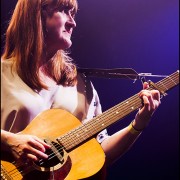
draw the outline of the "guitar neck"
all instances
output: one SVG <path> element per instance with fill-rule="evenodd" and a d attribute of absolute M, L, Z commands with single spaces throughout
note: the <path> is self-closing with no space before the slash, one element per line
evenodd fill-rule
<path fill-rule="evenodd" d="M 104 129 L 108 127 L 118 121 L 122 119 L 142 106 L 142 102 L 137 93 L 135 95 L 116 105 L 102 113 L 86 123 L 81 125 L 62 136 L 56 139 L 64 146 L 66 150 L 69 150 L 75 147 L 81 143 L 92 137 Z M 179 71 L 177 71 L 160 81 L 155 84 L 162 92 L 166 92 L 179 84 Z M 150 87 L 149 89 L 154 89 L 154 87 Z"/>

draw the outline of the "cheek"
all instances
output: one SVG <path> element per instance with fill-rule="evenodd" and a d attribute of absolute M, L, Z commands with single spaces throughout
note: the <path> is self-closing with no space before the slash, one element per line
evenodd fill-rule
<path fill-rule="evenodd" d="M 47 18 L 46 23 L 46 29 L 47 31 L 53 33 L 51 32 L 55 32 L 60 33 L 63 28 L 65 24 L 63 20 L 63 19 L 56 15 L 52 15 L 54 16 L 50 18 Z"/>

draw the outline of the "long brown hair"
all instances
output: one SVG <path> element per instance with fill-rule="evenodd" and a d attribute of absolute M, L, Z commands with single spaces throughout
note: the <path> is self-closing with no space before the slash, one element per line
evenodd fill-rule
<path fill-rule="evenodd" d="M 44 39 L 43 15 L 42 10 L 45 6 L 52 5 L 56 7 L 66 6 L 73 7 L 76 13 L 78 6 L 76 0 L 18 0 L 14 11 L 8 27 L 6 33 L 6 40 L 5 44 L 4 53 L 2 56 L 2 59 L 8 59 L 12 58 L 14 59 L 13 63 L 18 74 L 25 83 L 34 90 L 40 91 L 43 88 L 47 89 L 47 86 L 42 83 L 39 78 L 39 73 L 40 61 L 45 44 Z M 59 50 L 51 61 L 49 67 L 51 67 L 51 73 L 49 73 L 54 80 L 59 84 L 66 86 L 71 86 L 75 84 L 77 72 L 76 71 L 76 66 L 72 62 L 72 60 L 65 51 Z"/>

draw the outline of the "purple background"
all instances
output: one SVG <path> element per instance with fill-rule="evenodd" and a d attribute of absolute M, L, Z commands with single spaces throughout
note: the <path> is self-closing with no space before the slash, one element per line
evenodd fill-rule
<path fill-rule="evenodd" d="M 139 73 L 146 72 L 154 74 L 159 74 L 168 75 L 179 69 L 179 0 L 110 0 L 79 0 L 79 11 L 76 19 L 77 23 L 77 27 L 74 32 L 73 37 L 73 45 L 71 49 L 72 55 L 79 67 L 100 68 L 132 68 Z M 162 99 L 162 104 L 156 112 L 149 126 L 144 131 L 133 147 L 120 159 L 108 169 L 108 180 L 120 179 L 159 180 L 174 180 L 179 179 L 179 87 L 176 87 L 167 93 L 169 95 Z M 108 109 L 114 105 L 128 98 L 141 90 L 142 86 L 139 80 L 134 83 L 130 80 L 122 79 L 106 79 L 92 78 L 95 87 L 99 93 L 103 110 Z M 17 1 L 15 0 L 1 0 L 1 37 L 6 27 L 6 22 L 9 18 L 10 12 Z M 108 128 L 109 135 L 113 133 L 129 124 L 134 117 L 134 113 Z M 157 82 L 163 78 L 145 78 Z M 3 36 L 1 42 L 3 46 Z"/>

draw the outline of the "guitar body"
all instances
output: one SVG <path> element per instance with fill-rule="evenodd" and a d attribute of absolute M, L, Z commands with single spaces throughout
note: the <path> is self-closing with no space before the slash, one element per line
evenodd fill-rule
<path fill-rule="evenodd" d="M 88 179 L 90 176 L 90 179 L 97 179 L 99 180 L 104 178 L 103 176 L 99 177 L 97 173 L 104 167 L 105 159 L 104 151 L 102 149 L 100 145 L 94 137 L 79 146 L 67 152 L 65 150 L 61 151 L 62 159 L 58 160 L 57 159 L 49 165 L 43 166 L 34 163 L 30 167 L 26 164 L 19 168 L 19 166 L 12 163 L 10 156 L 2 156 L 3 160 L 1 162 L 1 179 L 9 179 L 13 179 L 18 180 L 22 179 L 26 180 L 39 179 L 48 180 L 52 179 L 59 180 L 69 180 Z M 42 139 L 47 139 L 53 142 L 57 143 L 56 139 L 64 134 L 77 127 L 81 125 L 81 123 L 78 119 L 68 112 L 64 110 L 58 109 L 51 109 L 40 113 L 23 131 L 19 132 L 23 134 L 28 134 L 35 135 Z M 25 174 L 21 172 L 22 169 Z"/>

